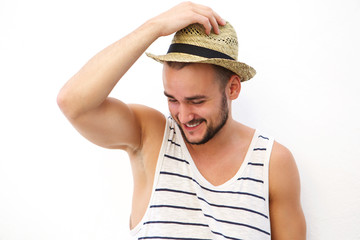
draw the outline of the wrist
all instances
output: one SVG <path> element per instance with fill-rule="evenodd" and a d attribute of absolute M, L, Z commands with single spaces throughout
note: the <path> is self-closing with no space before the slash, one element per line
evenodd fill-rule
<path fill-rule="evenodd" d="M 140 26 L 139 30 L 143 31 L 147 32 L 146 33 L 152 41 L 154 41 L 158 38 L 162 36 L 162 29 L 161 25 L 157 22 L 155 18 L 152 18 L 147 21 L 141 26 Z"/>

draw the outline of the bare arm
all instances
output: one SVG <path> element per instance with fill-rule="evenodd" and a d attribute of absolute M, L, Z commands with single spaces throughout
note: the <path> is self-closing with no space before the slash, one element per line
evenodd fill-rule
<path fill-rule="evenodd" d="M 218 24 L 226 24 L 218 15 L 209 8 L 204 6 L 187 2 L 181 4 L 158 16 L 149 20 L 133 32 L 106 48 L 95 56 L 76 74 L 67 82 L 58 95 L 58 104 L 63 112 L 78 131 L 91 141 L 101 146 L 111 148 L 117 148 L 134 151 L 141 148 L 144 127 L 145 122 L 150 121 L 142 118 L 142 114 L 137 114 L 143 110 L 141 106 L 134 107 L 125 104 L 118 100 L 109 98 L 108 96 L 114 87 L 131 66 L 158 37 L 171 34 L 192 23 L 198 23 L 203 24 L 209 34 L 212 27 L 218 33 Z M 149 112 L 156 118 L 160 114 L 154 110 Z"/>
<path fill-rule="evenodd" d="M 272 238 L 274 240 L 286 240 L 290 239 L 295 240 L 306 240 L 306 227 L 305 218 L 301 207 L 300 198 L 300 183 L 299 174 L 293 157 L 289 150 L 275 141 L 273 151 L 270 162 L 270 214 Z"/>
<path fill-rule="evenodd" d="M 143 52 L 156 38 L 152 33 L 154 26 L 145 24 L 130 34 L 106 48 L 95 56 L 76 74 L 69 80 L 61 90 L 58 96 L 58 104 L 65 115 L 78 131 L 91 141 L 103 147 L 116 148 L 120 148 L 124 149 L 128 147 L 135 149 L 140 145 L 141 130 L 132 109 L 127 105 L 115 99 L 108 98 L 108 96 L 116 84 Z"/>

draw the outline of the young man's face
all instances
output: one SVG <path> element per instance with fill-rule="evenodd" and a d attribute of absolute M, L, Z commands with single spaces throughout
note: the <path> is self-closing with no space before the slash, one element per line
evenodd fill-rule
<path fill-rule="evenodd" d="M 212 66 L 207 64 L 192 64 L 180 69 L 175 69 L 170 67 L 166 64 L 164 64 L 163 76 L 164 92 L 168 99 L 169 110 L 173 118 L 179 126 L 185 141 L 191 144 L 203 144 L 209 141 L 225 124 L 228 118 L 229 111 L 227 98 L 224 90 L 220 90 L 219 82 L 214 79 L 216 75 Z"/>

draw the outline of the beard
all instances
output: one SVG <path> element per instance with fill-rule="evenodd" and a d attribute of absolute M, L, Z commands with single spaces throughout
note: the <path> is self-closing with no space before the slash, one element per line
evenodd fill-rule
<path fill-rule="evenodd" d="M 219 113 L 219 118 L 218 116 L 219 121 L 216 125 L 212 124 L 208 125 L 208 121 L 204 118 L 194 119 L 193 120 L 189 122 L 189 124 L 203 122 L 207 125 L 207 128 L 205 134 L 203 138 L 197 141 L 190 141 L 186 136 L 183 129 L 177 116 L 176 115 L 175 121 L 179 127 L 179 128 L 184 139 L 187 143 L 194 145 L 201 145 L 206 143 L 214 137 L 223 127 L 227 121 L 228 119 L 229 111 L 227 103 L 227 100 L 225 92 L 224 92 L 222 96 L 220 108 Z"/>

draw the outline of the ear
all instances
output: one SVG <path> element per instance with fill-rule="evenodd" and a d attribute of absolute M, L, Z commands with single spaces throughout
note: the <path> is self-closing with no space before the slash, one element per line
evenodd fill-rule
<path fill-rule="evenodd" d="M 233 74 L 235 75 L 232 75 L 228 82 L 227 89 L 229 98 L 232 100 L 233 100 L 237 99 L 240 93 L 241 89 L 241 78 L 237 75 Z"/>

